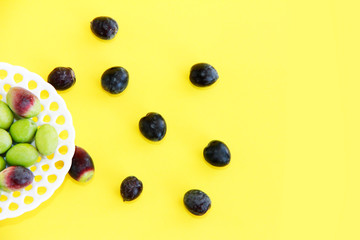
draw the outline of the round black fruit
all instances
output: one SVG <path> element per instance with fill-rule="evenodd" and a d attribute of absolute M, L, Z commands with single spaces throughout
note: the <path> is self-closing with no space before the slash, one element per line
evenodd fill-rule
<path fill-rule="evenodd" d="M 124 201 L 131 201 L 137 198 L 141 193 L 143 189 L 143 185 L 141 181 L 134 176 L 130 176 L 126 178 L 125 178 L 121 184 L 120 189 L 121 196 L 122 196 Z"/>
<path fill-rule="evenodd" d="M 210 209 L 211 205 L 211 201 L 208 195 L 202 191 L 201 190 L 193 189 L 185 193 L 183 200 L 185 207 L 193 214 L 198 216 L 203 215 Z"/>
<path fill-rule="evenodd" d="M 143 136 L 152 141 L 158 141 L 162 140 L 166 133 L 167 127 L 166 128 L 166 123 L 164 119 L 160 114 L 152 112 L 150 112 L 144 117 L 140 119 L 139 124 L 139 129 Z"/>
<path fill-rule="evenodd" d="M 90 25 L 91 27 L 92 32 L 98 37 L 105 40 L 109 40 L 113 38 L 114 38 L 118 31 L 118 26 L 117 22 L 113 19 L 109 17 L 102 16 L 94 19 L 93 20 Z"/>
<path fill-rule="evenodd" d="M 190 71 L 190 81 L 196 86 L 200 87 L 204 87 L 209 86 L 216 82 L 216 81 L 219 77 L 217 72 L 214 67 L 206 63 L 200 63 L 193 65 Z"/>
<path fill-rule="evenodd" d="M 57 67 L 52 70 L 48 76 L 48 83 L 49 83 L 57 90 L 64 90 L 68 89 L 75 84 L 76 80 L 75 74 L 72 68 L 68 67 Z"/>
<path fill-rule="evenodd" d="M 101 82 L 103 89 L 112 94 L 118 94 L 124 91 L 126 88 L 128 84 L 129 79 L 129 75 L 126 69 L 122 67 L 113 67 L 108 69 L 103 73 L 103 74 L 101 78 Z"/>
<path fill-rule="evenodd" d="M 209 163 L 214 166 L 220 167 L 225 166 L 229 164 L 231 156 L 228 147 L 222 142 L 217 140 L 213 140 L 204 148 L 203 153 L 205 160 Z"/>

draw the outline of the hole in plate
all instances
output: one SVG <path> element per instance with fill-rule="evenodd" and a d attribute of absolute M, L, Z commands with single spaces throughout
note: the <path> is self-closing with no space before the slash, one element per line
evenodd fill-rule
<path fill-rule="evenodd" d="M 9 210 L 13 211 L 17 210 L 19 206 L 17 206 L 19 205 L 13 202 L 11 204 L 10 202 L 9 209 Z"/>
<path fill-rule="evenodd" d="M 2 208 L 0 206 L 0 214 L 2 212 Z"/>
<path fill-rule="evenodd" d="M 3 87 L 5 92 L 8 92 L 11 87 L 11 85 L 9 84 L 5 84 Z"/>
<path fill-rule="evenodd" d="M 37 163 L 41 162 L 42 158 L 43 157 L 39 156 L 36 162 L 39 162 Z"/>
<path fill-rule="evenodd" d="M 52 154 L 47 156 L 48 159 L 51 160 L 54 158 L 54 153 Z"/>
<path fill-rule="evenodd" d="M 47 90 L 42 90 L 40 94 L 40 98 L 42 99 L 46 99 L 49 98 L 49 94 Z"/>
<path fill-rule="evenodd" d="M 38 119 L 37 117 L 33 117 L 32 119 L 35 123 L 36 121 L 37 123 Z"/>
<path fill-rule="evenodd" d="M 68 151 L 68 147 L 65 145 L 64 145 L 60 147 L 58 151 L 59 151 L 60 154 L 65 155 Z"/>
<path fill-rule="evenodd" d="M 36 168 L 37 170 L 36 166 L 31 166 L 30 169 L 32 172 L 35 172 Z"/>
<path fill-rule="evenodd" d="M 31 91 L 32 90 L 37 88 L 37 84 L 34 80 L 31 80 L 30 82 L 29 80 L 28 87 Z"/>
<path fill-rule="evenodd" d="M 14 191 L 12 194 L 14 198 L 15 196 L 15 198 L 20 196 L 21 195 L 20 191 Z"/>
<path fill-rule="evenodd" d="M 38 187 L 37 189 L 37 193 L 40 195 L 41 195 L 45 194 L 47 190 L 46 187 L 40 186 L 42 187 Z"/>
<path fill-rule="evenodd" d="M 59 108 L 59 106 L 57 102 L 52 102 L 50 105 L 49 109 L 52 111 L 57 111 Z"/>
<path fill-rule="evenodd" d="M 66 140 L 68 137 L 68 131 L 66 130 L 64 130 L 60 132 L 59 137 L 64 140 Z"/>
<path fill-rule="evenodd" d="M 3 97 L 0 93 L 0 101 L 1 99 L 2 101 Z"/>
<path fill-rule="evenodd" d="M 57 176 L 54 174 L 50 175 L 48 177 L 48 182 L 53 183 L 57 180 Z"/>
<path fill-rule="evenodd" d="M 60 125 L 63 125 L 65 122 L 65 117 L 62 115 L 61 115 L 56 119 L 56 123 Z"/>
<path fill-rule="evenodd" d="M 23 76 L 21 74 L 17 73 L 14 75 L 14 81 L 17 83 L 21 82 L 23 80 Z"/>
<path fill-rule="evenodd" d="M 62 169 L 64 166 L 64 162 L 61 160 L 60 160 L 55 163 L 55 167 L 58 169 Z"/>
<path fill-rule="evenodd" d="M 32 188 L 33 187 L 32 184 L 28 186 L 25 188 L 26 191 L 30 191 Z"/>
<path fill-rule="evenodd" d="M 0 69 L 0 78 L 1 80 L 5 79 L 7 75 L 7 71 L 2 69 Z"/>
<path fill-rule="evenodd" d="M 42 177 L 41 175 L 37 175 L 36 177 L 35 175 L 34 181 L 37 182 L 41 181 Z"/>
<path fill-rule="evenodd" d="M 27 204 L 31 204 L 34 200 L 34 198 L 30 196 L 26 196 L 24 199 L 24 203 Z"/>
<path fill-rule="evenodd" d="M 42 170 L 45 172 L 49 170 L 49 166 L 50 165 L 46 164 L 42 166 Z"/>
<path fill-rule="evenodd" d="M 7 200 L 8 199 L 6 195 L 1 195 L 0 198 L 0 202 L 3 202 Z"/>
<path fill-rule="evenodd" d="M 41 103 L 41 112 L 44 111 L 44 107 Z"/>
<path fill-rule="evenodd" d="M 51 117 L 49 115 L 45 115 L 43 118 L 43 121 L 48 123 L 49 122 L 51 121 Z"/>

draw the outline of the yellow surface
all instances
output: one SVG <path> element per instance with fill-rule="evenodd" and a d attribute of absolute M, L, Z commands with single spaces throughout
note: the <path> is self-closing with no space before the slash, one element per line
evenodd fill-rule
<path fill-rule="evenodd" d="M 56 66 L 71 66 L 77 77 L 76 85 L 68 91 L 60 93 L 72 114 L 76 131 L 76 144 L 86 149 L 94 159 L 96 167 L 95 178 L 89 183 L 84 185 L 77 183 L 67 176 L 63 184 L 50 199 L 35 210 L 15 219 L 0 221 L 0 240 L 35 239 L 213 239 L 280 240 L 311 239 L 344 240 L 359 239 L 360 130 L 359 13 L 359 2 L 354 0 L 288 1 L 284 0 L 220 1 L 201 0 L 162 1 L 97 1 L 0 0 L 0 61 L 22 66 L 46 78 L 50 71 Z M 153 144 L 143 138 L 138 129 L 138 120 L 151 110 L 161 113 L 167 121 L 169 131 L 162 142 Z M 116 97 L 106 93 L 100 86 L 100 75 L 108 68 L 117 65 L 125 67 L 130 73 L 129 87 Z M 223 140 L 229 147 L 233 157 L 229 166 L 219 169 L 210 166 L 203 160 L 202 149 L 213 139 Z M 183 194 L 191 188 L 200 188 L 212 198 L 212 207 L 204 217 L 195 217 L 188 213 L 182 203 Z M 188 80 L 190 66 L 198 62 L 208 62 L 218 70 L 220 77 L 217 83 L 206 89 L 194 88 Z M 117 20 L 120 28 L 117 37 L 111 41 L 98 40 L 90 31 L 89 24 L 93 17 L 108 15 Z M 119 193 L 121 180 L 133 174 L 143 181 L 144 191 L 136 201 L 124 204 Z"/>

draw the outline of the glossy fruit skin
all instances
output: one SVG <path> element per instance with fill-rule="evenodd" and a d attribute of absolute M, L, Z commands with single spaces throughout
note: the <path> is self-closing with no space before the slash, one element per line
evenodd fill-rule
<path fill-rule="evenodd" d="M 6 160 L 9 165 L 14 165 L 26 167 L 29 167 L 35 164 L 39 156 L 37 149 L 30 144 L 28 143 L 20 143 L 13 146 L 7 151 L 6 156 Z"/>
<path fill-rule="evenodd" d="M 159 141 L 163 139 L 165 135 L 167 130 L 167 126 L 165 121 L 163 117 L 159 114 L 154 112 L 150 112 L 144 117 L 140 119 L 139 124 L 139 129 L 143 136 L 152 141 Z"/>
<path fill-rule="evenodd" d="M 194 65 L 193 65 L 190 71 L 190 81 L 196 86 L 200 87 L 204 87 L 209 86 L 215 83 L 219 77 L 217 72 L 214 67 L 206 63 L 199 63 Z"/>
<path fill-rule="evenodd" d="M 2 154 L 4 153 L 11 147 L 12 143 L 12 139 L 10 135 L 6 130 L 0 129 L 0 154 Z"/>
<path fill-rule="evenodd" d="M 48 76 L 48 83 L 49 83 L 57 90 L 64 90 L 68 89 L 73 86 L 76 82 L 76 79 L 75 74 L 72 68 L 68 67 L 55 67 Z"/>
<path fill-rule="evenodd" d="M 192 189 L 185 193 L 183 200 L 185 207 L 193 214 L 199 216 L 204 215 L 211 207 L 211 201 L 207 194 L 200 190 L 194 189 Z"/>
<path fill-rule="evenodd" d="M 10 109 L 6 103 L 2 101 L 0 101 L 0 128 L 5 130 L 9 128 L 13 122 L 14 118 L 12 111 Z"/>
<path fill-rule="evenodd" d="M 94 18 L 90 25 L 92 32 L 98 37 L 104 40 L 109 40 L 114 38 L 118 31 L 118 26 L 117 22 L 113 19 L 109 17 L 103 16 L 99 17 Z"/>
<path fill-rule="evenodd" d="M 120 188 L 120 192 L 123 199 L 123 201 L 131 201 L 137 198 L 141 193 L 143 189 L 143 185 L 141 181 L 134 176 L 129 176 L 122 181 Z"/>
<path fill-rule="evenodd" d="M 32 183 L 34 178 L 33 172 L 24 167 L 20 166 L 11 166 L 7 168 L 0 172 L 0 189 L 7 192 L 15 191 L 20 190 L 26 187 Z"/>
<path fill-rule="evenodd" d="M 77 181 L 82 182 L 86 182 L 90 180 L 93 177 L 94 173 L 94 165 L 93 161 L 91 157 L 83 148 L 76 146 L 75 147 L 75 151 L 74 155 L 72 159 L 72 164 L 69 173 L 70 176 Z"/>
<path fill-rule="evenodd" d="M 0 172 L 4 169 L 6 168 L 6 163 L 3 157 L 0 156 Z"/>
<path fill-rule="evenodd" d="M 41 109 L 41 105 L 39 99 L 33 93 L 26 89 L 21 87 L 11 87 L 8 92 L 6 96 L 7 103 L 10 109 L 18 116 L 24 118 L 31 118 L 38 115 L 40 113 Z"/>
<path fill-rule="evenodd" d="M 126 88 L 128 84 L 129 79 L 129 75 L 126 69 L 122 67 L 114 67 L 107 69 L 102 75 L 101 80 L 101 84 L 104 90 L 112 94 L 118 94 L 124 91 Z"/>
<path fill-rule="evenodd" d="M 33 139 L 37 130 L 37 126 L 35 122 L 31 119 L 20 119 L 11 125 L 9 132 L 13 140 L 18 143 L 30 143 Z"/>
<path fill-rule="evenodd" d="M 205 160 L 210 164 L 214 166 L 221 167 L 228 165 L 230 161 L 231 157 L 230 151 L 229 150 L 227 146 L 222 142 L 217 140 L 213 140 L 204 148 L 203 153 Z"/>
<path fill-rule="evenodd" d="M 48 124 L 45 124 L 40 126 L 40 127 L 37 131 L 35 137 L 35 144 L 37 149 L 41 155 L 48 156 L 54 153 L 55 152 L 58 145 L 58 135 L 56 130 L 52 125 Z"/>

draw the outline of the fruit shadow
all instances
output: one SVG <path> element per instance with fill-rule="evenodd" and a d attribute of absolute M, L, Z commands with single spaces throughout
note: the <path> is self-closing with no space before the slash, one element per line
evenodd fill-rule
<path fill-rule="evenodd" d="M 166 133 L 163 139 L 159 141 L 152 141 L 148 139 L 142 135 L 138 128 L 137 129 L 139 132 L 141 136 L 140 137 L 146 142 L 153 145 L 161 145 L 161 142 L 165 141 L 166 135 Z"/>

